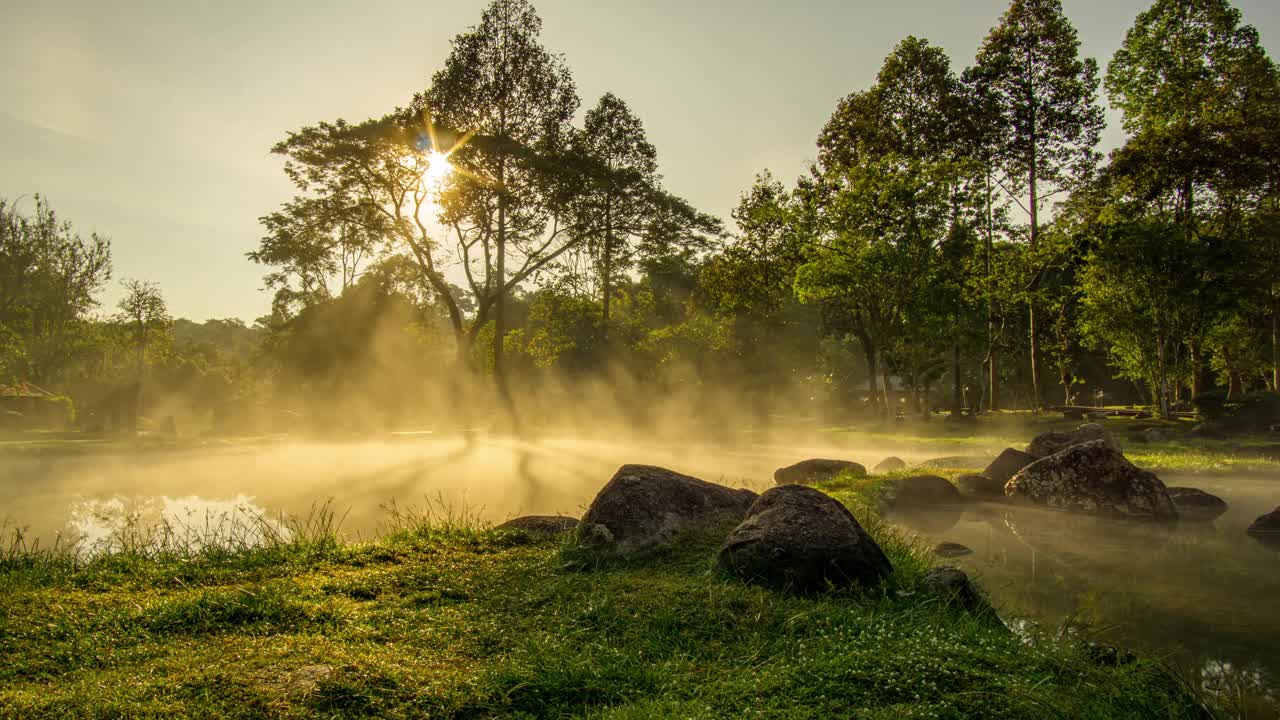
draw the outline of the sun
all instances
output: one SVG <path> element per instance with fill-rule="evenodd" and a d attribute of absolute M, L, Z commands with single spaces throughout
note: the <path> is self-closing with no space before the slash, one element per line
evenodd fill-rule
<path fill-rule="evenodd" d="M 454 169 L 447 154 L 432 149 L 426 156 L 426 168 L 421 177 L 421 185 L 424 193 L 437 198 Z"/>

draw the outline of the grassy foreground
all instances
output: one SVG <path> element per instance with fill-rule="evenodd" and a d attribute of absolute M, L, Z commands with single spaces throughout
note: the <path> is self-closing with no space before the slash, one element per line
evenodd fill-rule
<path fill-rule="evenodd" d="M 876 489 L 842 480 L 829 486 L 875 534 L 896 566 L 893 581 L 871 593 L 802 598 L 753 587 L 714 574 L 710 563 L 722 534 L 687 537 L 676 549 L 625 564 L 578 570 L 568 568 L 569 541 L 536 541 L 520 533 L 410 517 L 376 543 L 339 544 L 324 522 L 256 548 L 149 550 L 139 544 L 86 563 L 57 555 L 11 550 L 0 562 L 0 718 L 356 718 L 1153 718 L 1204 717 L 1206 712 L 1181 682 L 1150 661 L 1120 662 L 1064 640 L 1023 637 L 921 591 L 919 581 L 930 565 L 925 553 L 880 523 L 862 500 Z"/>

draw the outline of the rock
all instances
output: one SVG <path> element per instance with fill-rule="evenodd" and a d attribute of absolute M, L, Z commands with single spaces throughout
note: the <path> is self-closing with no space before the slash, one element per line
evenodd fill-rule
<path fill-rule="evenodd" d="M 1092 421 L 1097 421 L 1104 420 L 1110 416 L 1108 412 L 1102 411 L 1093 411 L 1085 414 L 1085 419 Z"/>
<path fill-rule="evenodd" d="M 509 529 L 522 531 L 534 537 L 545 538 L 551 537 L 574 530 L 579 524 L 579 519 L 565 516 L 531 515 L 518 517 L 507 521 L 499 525 L 497 529 Z"/>
<path fill-rule="evenodd" d="M 1280 546 L 1280 506 L 1274 510 L 1256 519 L 1246 530 L 1248 534 L 1259 541 L 1269 545 Z"/>
<path fill-rule="evenodd" d="M 973 585 L 965 572 L 953 566 L 940 566 L 928 572 L 921 581 L 921 586 L 924 591 L 972 612 L 995 616 L 995 612 Z"/>
<path fill-rule="evenodd" d="M 1077 408 L 1070 408 L 1063 410 L 1063 417 L 1068 420 L 1079 421 L 1084 419 L 1085 415 L 1085 411 Z"/>
<path fill-rule="evenodd" d="M 821 459 L 809 459 L 775 470 L 774 475 L 776 485 L 786 485 L 795 484 L 806 485 L 831 480 L 843 472 L 850 471 L 859 476 L 866 476 L 866 470 L 864 466 L 855 462 L 841 460 Z"/>
<path fill-rule="evenodd" d="M 842 503 L 816 490 L 796 484 L 769 489 L 754 502 L 744 520 L 725 540 L 718 553 L 717 564 L 720 569 L 745 580 L 776 588 L 790 588 L 802 592 L 818 591 L 831 587 L 871 586 L 888 576 L 893 569 L 886 555 Z"/>
<path fill-rule="evenodd" d="M 1218 497 L 1195 488 L 1187 487 L 1168 487 L 1167 492 L 1177 511 L 1180 519 L 1192 521 L 1213 521 L 1228 510 L 1228 504 Z"/>
<path fill-rule="evenodd" d="M 932 552 L 941 557 L 951 558 L 965 556 L 973 553 L 972 549 L 959 543 L 949 542 L 943 542 L 933 547 Z"/>
<path fill-rule="evenodd" d="M 901 510 L 943 505 L 953 505 L 961 503 L 963 499 L 956 487 L 944 478 L 932 475 L 921 475 L 907 478 L 891 483 L 885 497 L 885 507 L 890 510 Z"/>
<path fill-rule="evenodd" d="M 958 476 L 955 483 L 958 489 L 962 495 L 982 498 L 987 497 L 1004 497 L 1004 482 L 992 478 L 983 473 L 971 473 Z"/>
<path fill-rule="evenodd" d="M 1139 420 L 1149 419 L 1153 417 L 1151 412 L 1144 411 L 1140 411 L 1134 415 L 1133 414 L 1133 418 Z"/>
<path fill-rule="evenodd" d="M 1155 443 L 1167 442 L 1172 438 L 1163 430 L 1159 428 L 1149 428 L 1143 432 L 1141 436 L 1146 442 Z"/>
<path fill-rule="evenodd" d="M 1007 447 L 994 461 L 992 461 L 981 474 L 1000 483 L 1002 493 L 1004 484 L 1018 472 L 1036 460 L 1031 454 Z"/>
<path fill-rule="evenodd" d="M 980 468 L 986 466 L 990 461 L 989 457 L 973 456 L 946 456 L 926 460 L 917 464 L 917 468 L 938 469 L 961 469 Z"/>
<path fill-rule="evenodd" d="M 895 456 L 890 456 L 883 460 L 874 467 L 872 472 L 876 474 L 884 474 L 906 469 L 907 465 L 903 460 Z"/>
<path fill-rule="evenodd" d="M 623 465 L 597 495 L 581 521 L 583 528 L 581 539 L 593 549 L 625 555 L 648 548 L 669 544 L 676 533 L 685 530 L 713 528 L 722 524 L 740 521 L 758 496 L 750 490 L 728 488 L 658 467 L 641 465 Z M 586 527 L 599 525 L 604 530 Z"/>
<path fill-rule="evenodd" d="M 1119 453 L 1121 449 L 1107 430 L 1102 426 L 1096 423 L 1087 423 L 1079 426 L 1075 431 L 1067 432 L 1052 431 L 1040 434 L 1031 441 L 1027 453 L 1037 459 L 1046 458 L 1073 446 L 1088 442 L 1101 441 Z"/>
<path fill-rule="evenodd" d="M 1057 509 L 1120 517 L 1168 521 L 1177 519 L 1177 512 L 1164 485 L 1154 474 L 1136 467 L 1104 440 L 1095 440 L 1073 446 L 1029 465 L 1013 477 L 1005 487 L 1005 494 L 1013 499 Z"/>
<path fill-rule="evenodd" d="M 1228 437 L 1224 432 L 1211 423 L 1205 422 L 1197 425 L 1187 432 L 1184 437 L 1191 439 L 1224 440 Z"/>

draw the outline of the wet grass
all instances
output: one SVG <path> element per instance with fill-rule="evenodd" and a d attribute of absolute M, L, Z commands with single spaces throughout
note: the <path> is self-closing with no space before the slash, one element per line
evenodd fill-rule
<path fill-rule="evenodd" d="M 296 718 L 829 718 L 1095 718 L 1204 717 L 1204 709 L 1183 684 L 1156 662 L 1102 662 L 1087 646 L 1048 637 L 1025 637 L 928 594 L 919 583 L 932 563 L 921 547 L 881 522 L 872 509 L 882 481 L 841 478 L 827 489 L 848 504 L 883 546 L 897 569 L 889 583 L 872 590 L 802 598 L 746 585 L 712 572 L 718 533 L 686 535 L 674 548 L 636 560 L 588 567 L 572 563 L 573 543 L 484 528 L 469 518 L 394 511 L 386 535 L 374 543 L 339 543 L 335 518 L 295 524 L 297 531 L 266 536 L 256 544 L 153 549 L 128 541 L 108 555 L 87 556 L 11 545 L 0 557 L 0 707 L 0 717 L 67 718 L 145 717 Z"/>

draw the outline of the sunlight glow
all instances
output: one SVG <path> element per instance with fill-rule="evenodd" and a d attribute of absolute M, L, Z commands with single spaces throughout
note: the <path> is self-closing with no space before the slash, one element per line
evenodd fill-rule
<path fill-rule="evenodd" d="M 437 198 L 453 170 L 453 166 L 449 159 L 447 154 L 432 150 L 427 154 L 426 159 L 427 166 L 422 175 L 421 182 L 422 190 L 429 195 Z"/>

